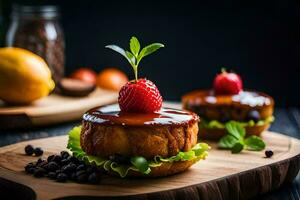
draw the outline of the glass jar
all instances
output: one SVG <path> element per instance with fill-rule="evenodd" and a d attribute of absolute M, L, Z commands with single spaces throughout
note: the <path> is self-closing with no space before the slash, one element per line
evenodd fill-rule
<path fill-rule="evenodd" d="M 9 46 L 24 48 L 33 52 L 44 58 L 50 69 L 52 73 L 52 76 L 55 82 L 58 82 L 64 75 L 64 63 L 65 59 L 64 52 L 65 47 L 63 31 L 58 21 L 59 17 L 59 12 L 57 6 L 36 6 L 14 5 L 13 8 L 11 24 L 7 33 L 6 41 L 6 45 Z"/>

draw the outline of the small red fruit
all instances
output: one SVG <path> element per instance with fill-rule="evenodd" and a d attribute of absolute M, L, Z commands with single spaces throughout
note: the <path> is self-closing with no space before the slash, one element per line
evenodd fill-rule
<path fill-rule="evenodd" d="M 161 96 L 159 91 L 155 84 L 149 80 L 145 79 L 137 79 L 139 80 L 127 82 L 121 89 L 119 93 L 118 101 L 121 111 L 126 112 L 136 112 L 149 113 L 154 112 L 160 110 L 160 109 L 162 105 L 162 96 Z"/>
<path fill-rule="evenodd" d="M 126 75 L 121 71 L 115 68 L 106 68 L 99 73 L 97 77 L 97 85 L 98 87 L 106 89 L 115 91 L 119 91 L 123 85 L 124 86 L 128 81 L 128 79 Z"/>
<path fill-rule="evenodd" d="M 219 74 L 215 77 L 214 82 L 214 90 L 216 94 L 238 94 L 243 88 L 243 84 L 241 79 L 239 75 L 235 73 L 228 73 L 224 70 L 221 71 L 223 72 Z"/>
<path fill-rule="evenodd" d="M 96 84 L 96 81 L 97 75 L 92 69 L 88 68 L 79 68 L 70 75 L 70 78 L 78 79 L 85 82 L 89 83 Z"/>

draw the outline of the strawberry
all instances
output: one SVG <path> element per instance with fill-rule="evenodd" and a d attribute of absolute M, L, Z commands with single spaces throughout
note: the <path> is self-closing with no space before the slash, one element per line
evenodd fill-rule
<path fill-rule="evenodd" d="M 145 79 L 138 79 L 138 67 L 140 62 L 142 58 L 151 54 L 161 48 L 165 46 L 160 43 L 153 43 L 148 45 L 141 49 L 141 45 L 137 38 L 133 36 L 130 40 L 130 51 L 126 51 L 120 47 L 116 45 L 107 45 L 106 48 L 112 49 L 120 54 L 126 58 L 132 67 L 135 76 L 135 80 L 126 83 L 121 89 L 119 93 L 118 101 L 121 111 L 125 112 L 148 113 L 154 112 L 160 110 L 162 103 L 162 97 L 159 91 L 154 83 L 149 80 Z"/>
<path fill-rule="evenodd" d="M 149 113 L 157 111 L 161 108 L 162 104 L 162 96 L 161 96 L 159 91 L 155 84 L 149 80 L 145 79 L 139 79 L 136 81 L 131 81 L 126 83 L 121 89 L 119 93 L 118 101 L 121 111 L 128 112 L 136 112 Z"/>
<path fill-rule="evenodd" d="M 214 90 L 216 94 L 238 94 L 243 88 L 243 84 L 241 79 L 239 75 L 235 73 L 229 73 L 224 70 L 222 70 L 222 73 L 216 75 L 216 76 L 214 80 Z"/>

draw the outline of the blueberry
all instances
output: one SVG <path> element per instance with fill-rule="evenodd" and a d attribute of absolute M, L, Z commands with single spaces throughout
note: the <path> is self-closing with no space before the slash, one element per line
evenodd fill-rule
<path fill-rule="evenodd" d="M 111 156 L 109 156 L 109 158 L 110 160 L 117 163 L 122 164 L 129 164 L 130 162 L 129 157 L 121 155 L 122 154 L 115 154 Z"/>
<path fill-rule="evenodd" d="M 34 176 L 38 178 L 41 177 L 43 177 L 45 175 L 46 171 L 46 170 L 40 167 L 37 167 L 35 171 L 34 172 Z"/>
<path fill-rule="evenodd" d="M 225 114 L 221 114 L 220 119 L 219 119 L 221 123 L 225 123 L 229 121 L 230 121 L 230 117 L 229 116 Z"/>
<path fill-rule="evenodd" d="M 43 160 L 45 159 L 39 158 L 36 163 L 36 165 L 38 165 L 42 162 L 46 160 Z"/>
<path fill-rule="evenodd" d="M 35 164 L 32 162 L 28 163 L 25 167 L 26 168 L 27 167 L 32 168 L 30 167 L 35 167 Z"/>
<path fill-rule="evenodd" d="M 81 160 L 79 160 L 78 163 L 78 165 L 86 165 L 85 161 Z"/>
<path fill-rule="evenodd" d="M 265 152 L 265 156 L 268 158 L 272 157 L 274 153 L 273 152 L 272 150 L 266 150 Z"/>
<path fill-rule="evenodd" d="M 25 151 L 26 155 L 32 155 L 34 153 L 34 149 L 32 145 L 28 145 L 25 147 Z"/>
<path fill-rule="evenodd" d="M 88 166 L 86 170 L 87 173 L 90 174 L 96 171 L 98 169 L 96 167 L 92 166 Z"/>
<path fill-rule="evenodd" d="M 34 149 L 34 154 L 37 156 L 39 156 L 43 155 L 43 150 L 39 147 L 38 147 Z"/>
<path fill-rule="evenodd" d="M 258 122 L 260 119 L 260 113 L 256 110 L 251 110 L 248 112 L 247 119 L 249 120 L 253 120 L 254 122 Z"/>
<path fill-rule="evenodd" d="M 42 167 L 42 168 L 46 166 L 48 163 L 46 160 L 41 160 L 43 161 L 37 161 L 39 162 L 35 165 L 38 167 Z"/>
<path fill-rule="evenodd" d="M 76 182 L 82 183 L 86 182 L 88 177 L 86 173 L 84 173 L 80 174 L 79 176 L 77 176 L 76 180 L 78 181 Z"/>
<path fill-rule="evenodd" d="M 84 170 L 79 170 L 81 171 L 77 171 L 76 174 L 77 177 L 83 174 L 86 174 L 86 171 Z"/>
<path fill-rule="evenodd" d="M 77 167 L 75 164 L 71 163 L 69 163 L 69 164 L 62 167 L 62 172 L 68 174 L 69 174 L 75 171 Z"/>
<path fill-rule="evenodd" d="M 76 177 L 76 181 L 80 183 L 83 183 L 87 181 L 88 180 L 88 176 L 85 170 L 79 170 L 81 171 L 77 171 L 75 175 Z"/>
<path fill-rule="evenodd" d="M 69 161 L 75 164 L 78 164 L 79 162 L 79 161 L 76 157 L 72 156 L 69 156 L 68 159 Z"/>
<path fill-rule="evenodd" d="M 86 168 L 87 167 L 83 164 L 80 164 L 76 169 L 76 171 L 85 170 Z"/>
<path fill-rule="evenodd" d="M 49 157 L 48 155 L 47 161 L 49 162 L 53 161 L 53 159 L 55 155 L 50 155 Z"/>
<path fill-rule="evenodd" d="M 76 173 L 74 172 L 70 175 L 70 179 L 74 181 L 76 181 L 77 180 Z"/>
<path fill-rule="evenodd" d="M 33 168 L 29 168 L 27 172 L 30 174 L 34 174 L 36 169 L 34 166 Z"/>
<path fill-rule="evenodd" d="M 60 155 L 55 155 L 52 160 L 53 161 L 57 163 L 58 164 L 61 162 L 62 158 Z"/>
<path fill-rule="evenodd" d="M 64 173 L 59 173 L 56 178 L 57 181 L 60 182 L 65 182 L 68 178 L 68 176 Z"/>
<path fill-rule="evenodd" d="M 93 172 L 95 173 L 90 174 L 88 177 L 88 182 L 92 184 L 96 184 L 100 182 L 100 178 L 98 174 L 97 176 L 97 173 Z"/>
<path fill-rule="evenodd" d="M 57 176 L 60 172 L 61 173 L 63 172 L 60 170 L 56 170 L 55 172 Z"/>
<path fill-rule="evenodd" d="M 34 173 L 35 167 L 36 166 L 32 163 L 28 163 L 25 167 L 25 172 L 30 173 L 30 174 Z"/>
<path fill-rule="evenodd" d="M 66 151 L 61 151 L 60 154 L 63 159 L 67 159 L 69 157 L 69 153 Z"/>
<path fill-rule="evenodd" d="M 55 179 L 56 177 L 56 173 L 54 172 L 49 172 L 47 176 L 51 179 Z"/>
<path fill-rule="evenodd" d="M 60 164 L 63 166 L 69 164 L 70 162 L 70 160 L 66 159 L 62 159 Z"/>
<path fill-rule="evenodd" d="M 59 169 L 59 166 L 56 162 L 52 161 L 51 162 L 47 164 L 46 168 L 48 171 L 52 171 L 53 172 Z"/>

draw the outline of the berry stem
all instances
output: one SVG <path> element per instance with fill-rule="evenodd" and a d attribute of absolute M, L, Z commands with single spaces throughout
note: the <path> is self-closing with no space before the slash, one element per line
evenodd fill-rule
<path fill-rule="evenodd" d="M 137 65 L 133 65 L 133 67 L 132 65 L 135 77 L 136 82 L 138 79 L 138 69 L 137 71 L 138 67 Z"/>

